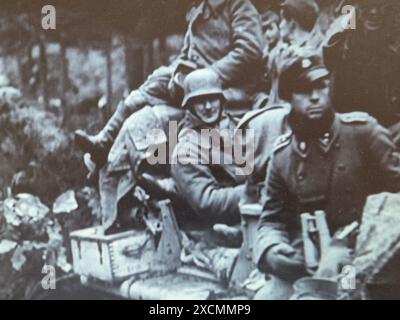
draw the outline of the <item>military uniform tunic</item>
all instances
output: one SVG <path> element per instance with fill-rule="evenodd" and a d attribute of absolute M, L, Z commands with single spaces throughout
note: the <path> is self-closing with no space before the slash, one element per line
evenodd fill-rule
<path fill-rule="evenodd" d="M 264 45 L 264 40 L 262 34 L 261 19 L 256 9 L 249 0 L 204 0 L 195 5 L 188 13 L 187 18 L 188 28 L 186 33 L 183 47 L 179 55 L 171 65 L 158 68 L 147 79 L 134 93 L 143 96 L 149 105 L 164 104 L 170 104 L 171 100 L 168 85 L 176 67 L 180 61 L 190 62 L 199 68 L 212 68 L 222 79 L 228 102 L 227 108 L 233 112 L 241 115 L 250 108 L 250 105 L 244 105 L 259 89 L 263 76 L 263 65 L 262 52 Z"/>
<path fill-rule="evenodd" d="M 352 113 L 348 114 L 336 114 L 332 126 L 321 138 L 310 141 L 299 141 L 293 133 L 289 133 L 279 138 L 274 151 L 267 176 L 265 201 L 257 238 L 257 255 L 259 268 L 265 270 L 263 258 L 265 252 L 271 247 L 279 243 L 292 243 L 300 238 L 301 232 L 300 215 L 305 212 L 312 212 L 316 210 L 324 210 L 327 215 L 328 225 L 332 233 L 356 220 L 360 220 L 365 202 L 368 195 L 384 191 L 395 192 L 400 189 L 400 156 L 389 136 L 389 132 L 377 123 L 375 119 L 364 113 Z"/>
<path fill-rule="evenodd" d="M 215 128 L 221 133 L 225 131 L 228 135 L 222 136 L 219 144 L 206 138 L 201 135 L 202 125 L 189 111 L 181 124 L 185 128 L 180 132 L 178 143 L 174 151 L 171 169 L 171 174 L 174 180 L 179 194 L 201 220 L 210 225 L 217 223 L 234 224 L 240 221 L 239 205 L 240 197 L 244 192 L 246 176 L 237 174 L 239 168 L 232 157 L 231 148 L 225 148 L 224 144 L 230 142 L 237 124 L 231 117 L 223 115 L 221 122 Z"/>

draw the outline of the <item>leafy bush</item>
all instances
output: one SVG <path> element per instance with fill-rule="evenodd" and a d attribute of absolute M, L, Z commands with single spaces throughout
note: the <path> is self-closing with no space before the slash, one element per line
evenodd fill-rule
<path fill-rule="evenodd" d="M 0 177 L 0 186 L 3 188 L 11 185 L 13 177 L 18 173 L 17 188 L 17 192 L 31 193 L 38 196 L 46 203 L 51 203 L 60 194 L 66 190 L 82 186 L 85 178 L 85 170 L 82 163 L 81 156 L 74 148 L 72 134 L 68 133 L 61 129 L 57 117 L 53 114 L 38 107 L 30 106 L 13 106 L 8 112 L 0 114 Z"/>

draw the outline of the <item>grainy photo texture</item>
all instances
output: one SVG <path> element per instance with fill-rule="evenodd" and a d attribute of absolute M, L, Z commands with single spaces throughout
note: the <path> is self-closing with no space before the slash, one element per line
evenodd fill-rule
<path fill-rule="evenodd" d="M 400 0 L 56 0 L 52 1 L 4 0 L 0 4 L 0 299 L 13 300 L 93 299 L 162 300 L 358 300 L 400 299 Z M 244 304 L 203 307 L 195 312 L 247 315 L 251 306 Z M 165 308 L 155 303 L 148 314 L 181 316 L 186 311 L 177 307 Z"/>

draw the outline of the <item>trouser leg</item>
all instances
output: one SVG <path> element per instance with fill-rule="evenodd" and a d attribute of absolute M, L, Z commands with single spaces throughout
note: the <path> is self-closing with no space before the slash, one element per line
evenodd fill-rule
<path fill-rule="evenodd" d="M 254 300 L 288 300 L 293 294 L 293 283 L 292 283 L 271 275 L 269 280 L 265 283 L 267 284 L 259 290 L 254 297 Z"/>
<path fill-rule="evenodd" d="M 92 136 L 81 130 L 75 132 L 75 141 L 83 151 L 91 154 L 93 161 L 101 167 L 105 162 L 109 151 L 123 125 L 124 121 L 132 114 L 146 105 L 146 100 L 140 91 L 134 91 L 125 101 L 121 101 L 113 115 L 102 130 L 96 135 Z"/>

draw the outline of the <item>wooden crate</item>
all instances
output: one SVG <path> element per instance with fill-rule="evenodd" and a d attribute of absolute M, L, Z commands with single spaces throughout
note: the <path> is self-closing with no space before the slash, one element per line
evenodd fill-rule
<path fill-rule="evenodd" d="M 241 214 L 243 236 L 243 240 L 238 259 L 234 268 L 231 280 L 231 285 L 233 286 L 242 287 L 243 282 L 248 278 L 252 271 L 256 269 L 256 253 L 255 249 L 257 230 L 262 210 L 262 206 L 257 203 L 255 204 L 249 204 L 239 205 L 239 207 Z"/>
<path fill-rule="evenodd" d="M 112 235 L 103 235 L 102 228 L 96 227 L 73 232 L 70 236 L 73 260 L 73 267 L 76 274 L 80 275 L 82 279 L 95 278 L 107 282 L 113 283 L 121 281 L 133 275 L 148 271 L 154 254 L 155 248 L 154 239 L 148 232 L 134 230 Z"/>

